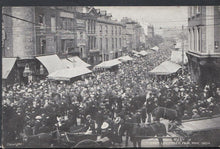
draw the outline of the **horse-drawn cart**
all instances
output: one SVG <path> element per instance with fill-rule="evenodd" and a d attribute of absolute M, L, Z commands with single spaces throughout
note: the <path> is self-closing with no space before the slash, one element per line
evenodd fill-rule
<path fill-rule="evenodd" d="M 97 140 L 98 135 L 96 134 L 89 133 L 80 131 L 70 132 L 61 131 L 58 129 L 50 133 L 41 133 L 36 135 L 30 136 L 26 136 L 26 140 L 22 143 L 22 147 L 35 147 L 46 148 L 44 147 L 51 148 L 49 147 L 56 148 L 79 148 L 83 147 L 84 148 L 95 148 L 102 147 L 102 144 L 98 141 Z"/>
<path fill-rule="evenodd" d="M 172 140 L 178 143 L 185 144 L 189 146 L 213 146 L 219 146 L 220 144 L 220 140 L 218 139 L 220 136 L 220 115 L 216 115 L 216 116 L 200 118 L 196 119 L 184 120 L 181 125 L 178 126 L 171 130 L 171 135 L 176 136 L 176 137 L 177 138 Z"/>

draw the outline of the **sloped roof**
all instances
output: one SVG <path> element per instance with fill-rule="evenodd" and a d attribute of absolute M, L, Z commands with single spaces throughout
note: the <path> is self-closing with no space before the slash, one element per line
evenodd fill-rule
<path fill-rule="evenodd" d="M 11 71 L 15 63 L 17 58 L 2 58 L 2 79 L 7 79 L 9 74 L 10 74 Z"/>
<path fill-rule="evenodd" d="M 174 73 L 178 71 L 181 67 L 179 64 L 174 63 L 170 61 L 166 61 L 160 64 L 160 65 L 156 67 L 152 70 L 149 72 L 154 74 L 157 75 L 166 75 Z"/>

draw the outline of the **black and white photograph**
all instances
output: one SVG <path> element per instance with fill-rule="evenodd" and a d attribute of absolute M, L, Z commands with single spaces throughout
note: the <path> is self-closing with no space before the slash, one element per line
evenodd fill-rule
<path fill-rule="evenodd" d="M 174 6 L 76 6 L 69 5 L 64 6 L 30 6 L 2 6 L 2 40 L 1 45 L 2 51 L 2 105 L 1 148 L 122 148 L 141 147 L 145 148 L 164 147 L 220 147 L 220 6 L 214 5 Z"/>

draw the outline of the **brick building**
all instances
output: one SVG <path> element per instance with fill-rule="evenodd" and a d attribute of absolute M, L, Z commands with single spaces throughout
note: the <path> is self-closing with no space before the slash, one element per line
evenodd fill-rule
<path fill-rule="evenodd" d="M 189 62 L 189 69 L 191 73 L 191 77 L 193 81 L 200 83 L 202 86 L 212 82 L 220 84 L 220 49 L 219 45 L 220 41 L 220 25 L 219 27 L 220 21 L 219 19 L 220 15 L 220 7 L 218 6 L 192 6 L 194 7 L 189 7 L 188 12 L 189 12 L 188 19 L 188 31 L 189 45 L 189 49 L 187 53 L 187 55 Z"/>

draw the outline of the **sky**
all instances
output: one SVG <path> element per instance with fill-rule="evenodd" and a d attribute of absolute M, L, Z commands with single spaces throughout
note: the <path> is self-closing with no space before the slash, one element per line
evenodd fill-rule
<path fill-rule="evenodd" d="M 187 26 L 187 19 L 188 14 L 187 9 L 189 9 L 185 6 L 116 6 L 112 7 L 108 6 L 101 6 L 99 7 L 95 7 L 95 8 L 108 11 L 106 12 L 108 13 L 112 13 L 112 18 L 119 20 L 120 20 L 124 17 L 128 17 L 136 21 L 140 22 L 140 23 L 143 27 L 145 30 L 145 34 L 147 30 L 147 25 L 152 24 L 155 28 L 155 32 L 157 33 L 158 32 L 159 33 L 161 29 L 159 28 L 173 28 L 173 29 L 177 28 L 181 28 L 182 25 Z"/>

